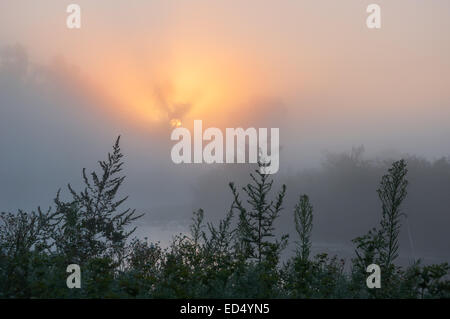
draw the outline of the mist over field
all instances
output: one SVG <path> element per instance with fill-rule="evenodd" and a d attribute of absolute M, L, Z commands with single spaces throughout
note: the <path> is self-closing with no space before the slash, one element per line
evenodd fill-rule
<path fill-rule="evenodd" d="M 111 102 L 91 93 L 91 88 L 83 82 L 80 73 L 64 60 L 56 60 L 47 65 L 38 65 L 29 59 L 27 49 L 21 46 L 9 46 L 2 49 L 0 73 L 0 103 L 2 107 L 0 122 L 2 155 L 0 196 L 0 206 L 3 211 L 15 211 L 19 208 L 28 210 L 51 205 L 57 190 L 62 187 L 64 196 L 67 183 L 80 186 L 82 167 L 95 168 L 96 162 L 104 158 L 116 136 L 122 135 L 123 150 L 126 156 L 125 172 L 127 177 L 122 193 L 131 196 L 126 204 L 146 214 L 138 223 L 137 235 L 168 245 L 174 233 L 187 233 L 192 212 L 199 208 L 205 209 L 207 220 L 216 221 L 224 217 L 233 200 L 227 184 L 232 181 L 243 187 L 250 181 L 248 174 L 256 168 L 251 165 L 176 165 L 171 162 L 170 149 L 173 145 L 169 139 L 171 128 L 165 123 L 152 126 L 150 132 L 122 124 L 119 118 L 101 112 L 98 106 Z M 360 145 L 349 144 L 341 149 L 342 141 L 336 136 L 327 137 L 330 151 L 324 146 L 320 149 L 313 147 L 315 136 L 311 135 L 308 145 L 301 144 L 303 140 L 289 134 L 293 131 L 283 128 L 283 123 L 288 123 L 288 118 L 272 117 L 281 102 L 267 99 L 266 106 L 260 101 L 261 108 L 247 127 L 269 127 L 277 121 L 281 132 L 280 172 L 273 176 L 277 185 L 287 184 L 287 198 L 280 218 L 278 231 L 293 234 L 293 208 L 300 194 L 308 194 L 316 211 L 313 235 L 313 249 L 349 256 L 353 253 L 350 240 L 363 233 L 379 220 L 381 209 L 376 192 L 381 177 L 392 162 L 406 157 L 409 167 L 410 192 L 402 210 L 407 214 L 401 233 L 401 257 L 405 263 L 420 256 L 427 261 L 449 261 L 448 243 L 450 172 L 449 155 L 444 145 L 438 158 L 440 143 L 430 152 L 428 143 L 417 142 L 414 153 L 406 153 L 400 143 L 398 150 L 371 143 Z M 358 136 L 358 143 L 365 138 Z"/>
<path fill-rule="evenodd" d="M 186 0 L 166 1 L 77 0 L 73 13 L 67 7 L 70 1 L 48 0 L 0 1 L 0 298 L 288 298 L 448 298 L 450 294 L 450 138 L 450 1 L 415 0 L 379 1 L 378 29 L 369 27 L 369 0 L 327 1 L 281 1 L 257 0 L 235 1 Z M 215 127 L 214 141 L 229 128 L 279 129 L 279 172 L 270 176 L 257 171 L 259 164 L 176 164 L 171 154 L 176 141 L 170 139 L 176 127 L 195 138 L 194 121 L 201 120 L 204 130 Z M 67 277 L 67 264 L 75 264 L 84 275 L 71 283 Z M 72 13 L 80 23 L 71 25 Z M 194 140 L 192 154 L 199 154 Z M 367 265 L 375 271 L 368 278 Z"/>

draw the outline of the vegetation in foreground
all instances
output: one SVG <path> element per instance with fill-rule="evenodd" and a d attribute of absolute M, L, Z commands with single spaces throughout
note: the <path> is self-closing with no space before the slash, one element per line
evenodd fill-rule
<path fill-rule="evenodd" d="M 395 265 L 398 256 L 401 209 L 403 201 L 407 195 L 407 165 L 404 160 L 396 161 L 382 178 L 377 192 L 382 206 L 379 225 L 364 235 L 354 239 L 355 255 L 348 271 L 344 271 L 344 261 L 324 254 L 310 255 L 314 210 L 308 195 L 300 194 L 292 216 L 297 233 L 295 255 L 285 262 L 280 262 L 280 254 L 289 241 L 288 235 L 276 236 L 274 223 L 283 209 L 286 185 L 275 193 L 270 175 L 261 174 L 259 170 L 250 175 L 251 183 L 241 189 L 230 183 L 230 189 L 234 199 L 229 210 L 218 224 L 205 223 L 203 209 L 194 212 L 189 236 L 176 235 L 168 249 L 144 239 L 133 238 L 132 222 L 140 217 L 134 210 L 120 208 L 127 198 L 116 198 L 125 177 L 121 175 L 123 160 L 118 138 L 106 161 L 100 161 L 100 172 L 83 173 L 85 187 L 80 193 L 68 185 L 72 200 L 62 201 L 58 191 L 53 208 L 43 212 L 40 208 L 32 212 L 0 213 L 0 298 L 450 298 L 449 264 L 422 265 L 420 260 L 405 268 Z M 66 285 L 66 267 L 70 264 L 79 264 L 81 269 L 81 289 L 69 289 Z M 381 289 L 368 289 L 366 283 L 366 267 L 374 263 L 381 267 Z"/>

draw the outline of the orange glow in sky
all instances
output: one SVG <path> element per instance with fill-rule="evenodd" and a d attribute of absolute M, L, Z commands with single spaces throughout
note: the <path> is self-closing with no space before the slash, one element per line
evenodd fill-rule
<path fill-rule="evenodd" d="M 244 57 L 240 60 L 235 58 L 230 59 L 210 49 L 206 52 L 190 52 L 185 49 L 181 48 L 176 50 L 177 54 L 153 67 L 140 68 L 130 63 L 130 58 L 115 55 L 111 56 L 100 65 L 90 69 L 92 81 L 100 84 L 105 95 L 117 103 L 113 112 L 118 112 L 130 120 L 148 123 L 154 122 L 171 124 L 171 120 L 178 120 L 177 126 L 184 122 L 191 123 L 196 119 L 209 120 L 217 125 L 225 124 L 226 118 L 225 114 L 243 103 L 259 91 L 265 91 L 262 77 L 257 75 L 257 71 L 251 69 L 250 65 Z M 240 108 L 240 114 L 246 111 Z"/>

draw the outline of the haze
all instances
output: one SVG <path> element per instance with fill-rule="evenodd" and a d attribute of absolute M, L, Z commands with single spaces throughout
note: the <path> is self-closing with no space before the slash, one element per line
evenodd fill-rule
<path fill-rule="evenodd" d="M 183 231 L 193 208 L 204 207 L 212 220 L 222 217 L 231 199 L 226 186 L 231 179 L 246 183 L 247 166 L 175 166 L 170 159 L 172 119 L 191 129 L 194 119 L 201 119 L 206 127 L 279 127 L 281 145 L 279 182 L 287 182 L 290 199 L 285 212 L 289 215 L 299 192 L 309 192 L 317 208 L 315 247 L 346 247 L 353 235 L 363 233 L 376 222 L 379 211 L 375 190 L 386 166 L 375 164 L 370 176 L 359 180 L 362 186 L 357 187 L 347 180 L 356 174 L 351 170 L 337 179 L 323 167 L 328 154 L 347 152 L 362 144 L 365 148 L 364 159 L 394 159 L 409 154 L 423 159 L 424 166 L 449 155 L 450 115 L 450 3 L 436 0 L 361 1 L 183 1 L 76 1 L 82 8 L 82 29 L 73 31 L 66 28 L 66 6 L 74 1 L 32 1 L 17 0 L 0 2 L 0 135 L 1 163 L 0 210 L 10 211 L 50 205 L 57 190 L 69 182 L 78 185 L 82 167 L 94 168 L 97 160 L 103 159 L 117 135 L 121 135 L 126 161 L 127 182 L 123 192 L 130 195 L 128 205 L 146 212 L 139 235 L 147 235 L 154 240 L 168 240 L 173 229 Z M 446 166 L 433 175 L 418 164 L 411 174 L 421 186 L 411 190 L 411 223 L 417 247 L 431 258 L 450 259 L 447 230 L 450 225 L 448 207 L 449 176 Z M 370 30 L 365 26 L 367 4 L 376 2 L 382 6 L 382 26 L 381 30 Z M 353 187 L 365 190 L 352 202 L 339 192 L 352 193 Z M 434 194 L 431 207 L 423 193 Z M 332 219 L 334 232 L 325 227 Z M 282 222 L 289 231 L 289 216 Z M 211 190 L 225 195 L 214 197 Z"/>

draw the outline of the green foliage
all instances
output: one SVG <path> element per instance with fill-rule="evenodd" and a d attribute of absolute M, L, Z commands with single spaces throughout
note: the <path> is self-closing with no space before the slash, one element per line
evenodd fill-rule
<path fill-rule="evenodd" d="M 123 163 L 119 145 L 120 137 L 118 137 L 113 147 L 113 152 L 109 153 L 106 161 L 98 161 L 101 168 L 101 174 L 94 171 L 90 173 L 92 179 L 89 179 L 85 169 L 83 169 L 84 190 L 78 193 L 69 184 L 68 188 L 72 196 L 71 202 L 61 202 L 59 190 L 55 200 L 56 208 L 61 222 L 54 236 L 57 252 L 65 254 L 67 258 L 75 263 L 80 263 L 93 257 L 110 258 L 119 265 L 123 262 L 126 241 L 137 228 L 127 231 L 126 228 L 135 220 L 143 215 L 136 215 L 134 210 L 127 209 L 118 213 L 119 206 L 126 201 L 127 197 L 116 200 L 117 193 L 125 178 L 119 175 L 122 170 Z"/>
<path fill-rule="evenodd" d="M 398 241 L 401 225 L 400 221 L 401 215 L 401 205 L 407 194 L 407 189 L 408 181 L 406 180 L 407 170 L 407 166 L 405 160 L 401 160 L 393 163 L 387 174 L 382 177 L 379 188 L 377 192 L 382 205 L 382 216 L 379 230 L 374 228 L 365 235 L 354 239 L 353 242 L 357 244 L 356 252 L 356 258 L 354 265 L 356 272 L 364 273 L 367 266 L 373 263 L 380 265 L 383 275 L 383 281 L 387 288 L 381 292 L 382 296 L 389 296 L 395 293 L 394 288 L 398 286 L 399 275 L 398 277 L 399 268 L 392 263 L 398 256 L 399 241 Z M 361 276 L 356 275 L 356 279 L 359 281 Z M 380 293 L 376 290 L 370 290 L 374 293 Z"/>
<path fill-rule="evenodd" d="M 407 188 L 408 182 L 406 179 L 407 172 L 406 163 L 403 159 L 399 161 L 394 162 L 387 175 L 383 176 L 380 184 L 380 188 L 377 190 L 380 200 L 382 203 L 382 219 L 380 225 L 384 235 L 385 243 L 381 252 L 381 259 L 382 263 L 386 269 L 390 268 L 393 262 L 398 256 L 398 249 L 399 245 L 398 240 L 401 225 L 400 220 L 401 215 L 400 210 L 401 205 L 407 194 Z"/>
<path fill-rule="evenodd" d="M 29 213 L 19 210 L 17 214 L 5 213 L 0 214 L 0 286 L 0 296 L 4 297 L 9 296 L 23 298 L 30 298 L 33 294 L 29 282 L 33 279 L 42 258 L 45 258 L 45 252 L 49 250 L 51 246 L 48 242 L 55 227 L 55 225 L 52 221 L 56 213 L 44 212 L 38 207 L 38 211 Z"/>
<path fill-rule="evenodd" d="M 242 189 L 247 196 L 248 208 L 244 207 L 239 194 L 233 183 L 229 183 L 234 199 L 234 204 L 232 208 L 239 212 L 239 224 L 238 228 L 239 238 L 243 246 L 242 252 L 245 258 L 253 259 L 260 263 L 263 261 L 277 263 L 279 254 L 287 245 L 288 235 L 283 235 L 280 240 L 270 240 L 275 237 L 274 230 L 274 223 L 281 211 L 283 202 L 286 192 L 286 187 L 284 184 L 274 200 L 270 200 L 269 197 L 273 184 L 273 180 L 269 180 L 269 175 L 262 173 L 260 169 L 264 164 L 259 162 L 259 168 L 255 171 L 257 175 L 249 174 L 254 184 L 249 184 Z"/>
<path fill-rule="evenodd" d="M 308 260 L 310 252 L 311 246 L 311 241 L 310 239 L 312 230 L 313 222 L 313 208 L 311 204 L 307 195 L 301 195 L 298 204 L 296 204 L 294 211 L 295 227 L 298 234 L 300 238 L 299 250 L 297 252 L 299 256 L 302 260 Z"/>
<path fill-rule="evenodd" d="M 294 209 L 294 219 L 297 232 L 300 240 L 297 243 L 296 255 L 285 263 L 281 276 L 286 287 L 284 287 L 288 297 L 295 298 L 334 298 L 339 297 L 339 293 L 338 289 L 346 279 L 343 272 L 344 260 L 338 260 L 336 256 L 330 258 L 327 254 L 318 254 L 310 261 L 311 237 L 313 222 L 313 207 L 307 195 L 301 195 Z"/>
<path fill-rule="evenodd" d="M 351 271 L 344 271 L 344 261 L 335 256 L 321 254 L 311 257 L 313 218 L 313 207 L 307 195 L 302 195 L 293 209 L 293 219 L 298 236 L 296 254 L 280 263 L 282 249 L 287 245 L 287 236 L 276 237 L 274 223 L 281 213 L 286 191 L 284 184 L 278 193 L 272 194 L 273 181 L 259 171 L 250 175 L 252 183 L 243 188 L 246 199 L 244 204 L 234 184 L 230 183 L 233 199 L 230 210 L 217 224 L 205 222 L 205 212 L 201 209 L 194 211 L 189 235 L 177 234 L 169 247 L 164 248 L 146 239 L 130 238 L 134 230 L 131 223 L 140 217 L 131 209 L 118 210 L 127 198 L 115 199 L 125 177 L 120 175 L 123 163 L 118 138 L 106 161 L 100 162 L 101 173 L 92 172 L 89 177 L 83 169 L 84 190 L 78 193 L 69 185 L 71 200 L 63 202 L 58 191 L 55 201 L 56 207 L 47 211 L 7 213 L 0 213 L 0 298 L 391 298 L 450 298 L 449 264 L 423 265 L 418 261 L 404 269 L 394 264 L 398 255 L 401 209 L 401 205 L 407 194 L 406 165 L 404 161 L 395 162 L 386 175 L 382 177 L 378 193 L 382 206 L 382 214 L 379 227 L 354 240 L 356 248 Z M 368 289 L 365 284 L 367 276 L 365 269 L 371 262 L 382 266 L 382 289 Z M 81 266 L 81 289 L 68 289 L 66 285 L 66 266 L 74 262 Z"/>

